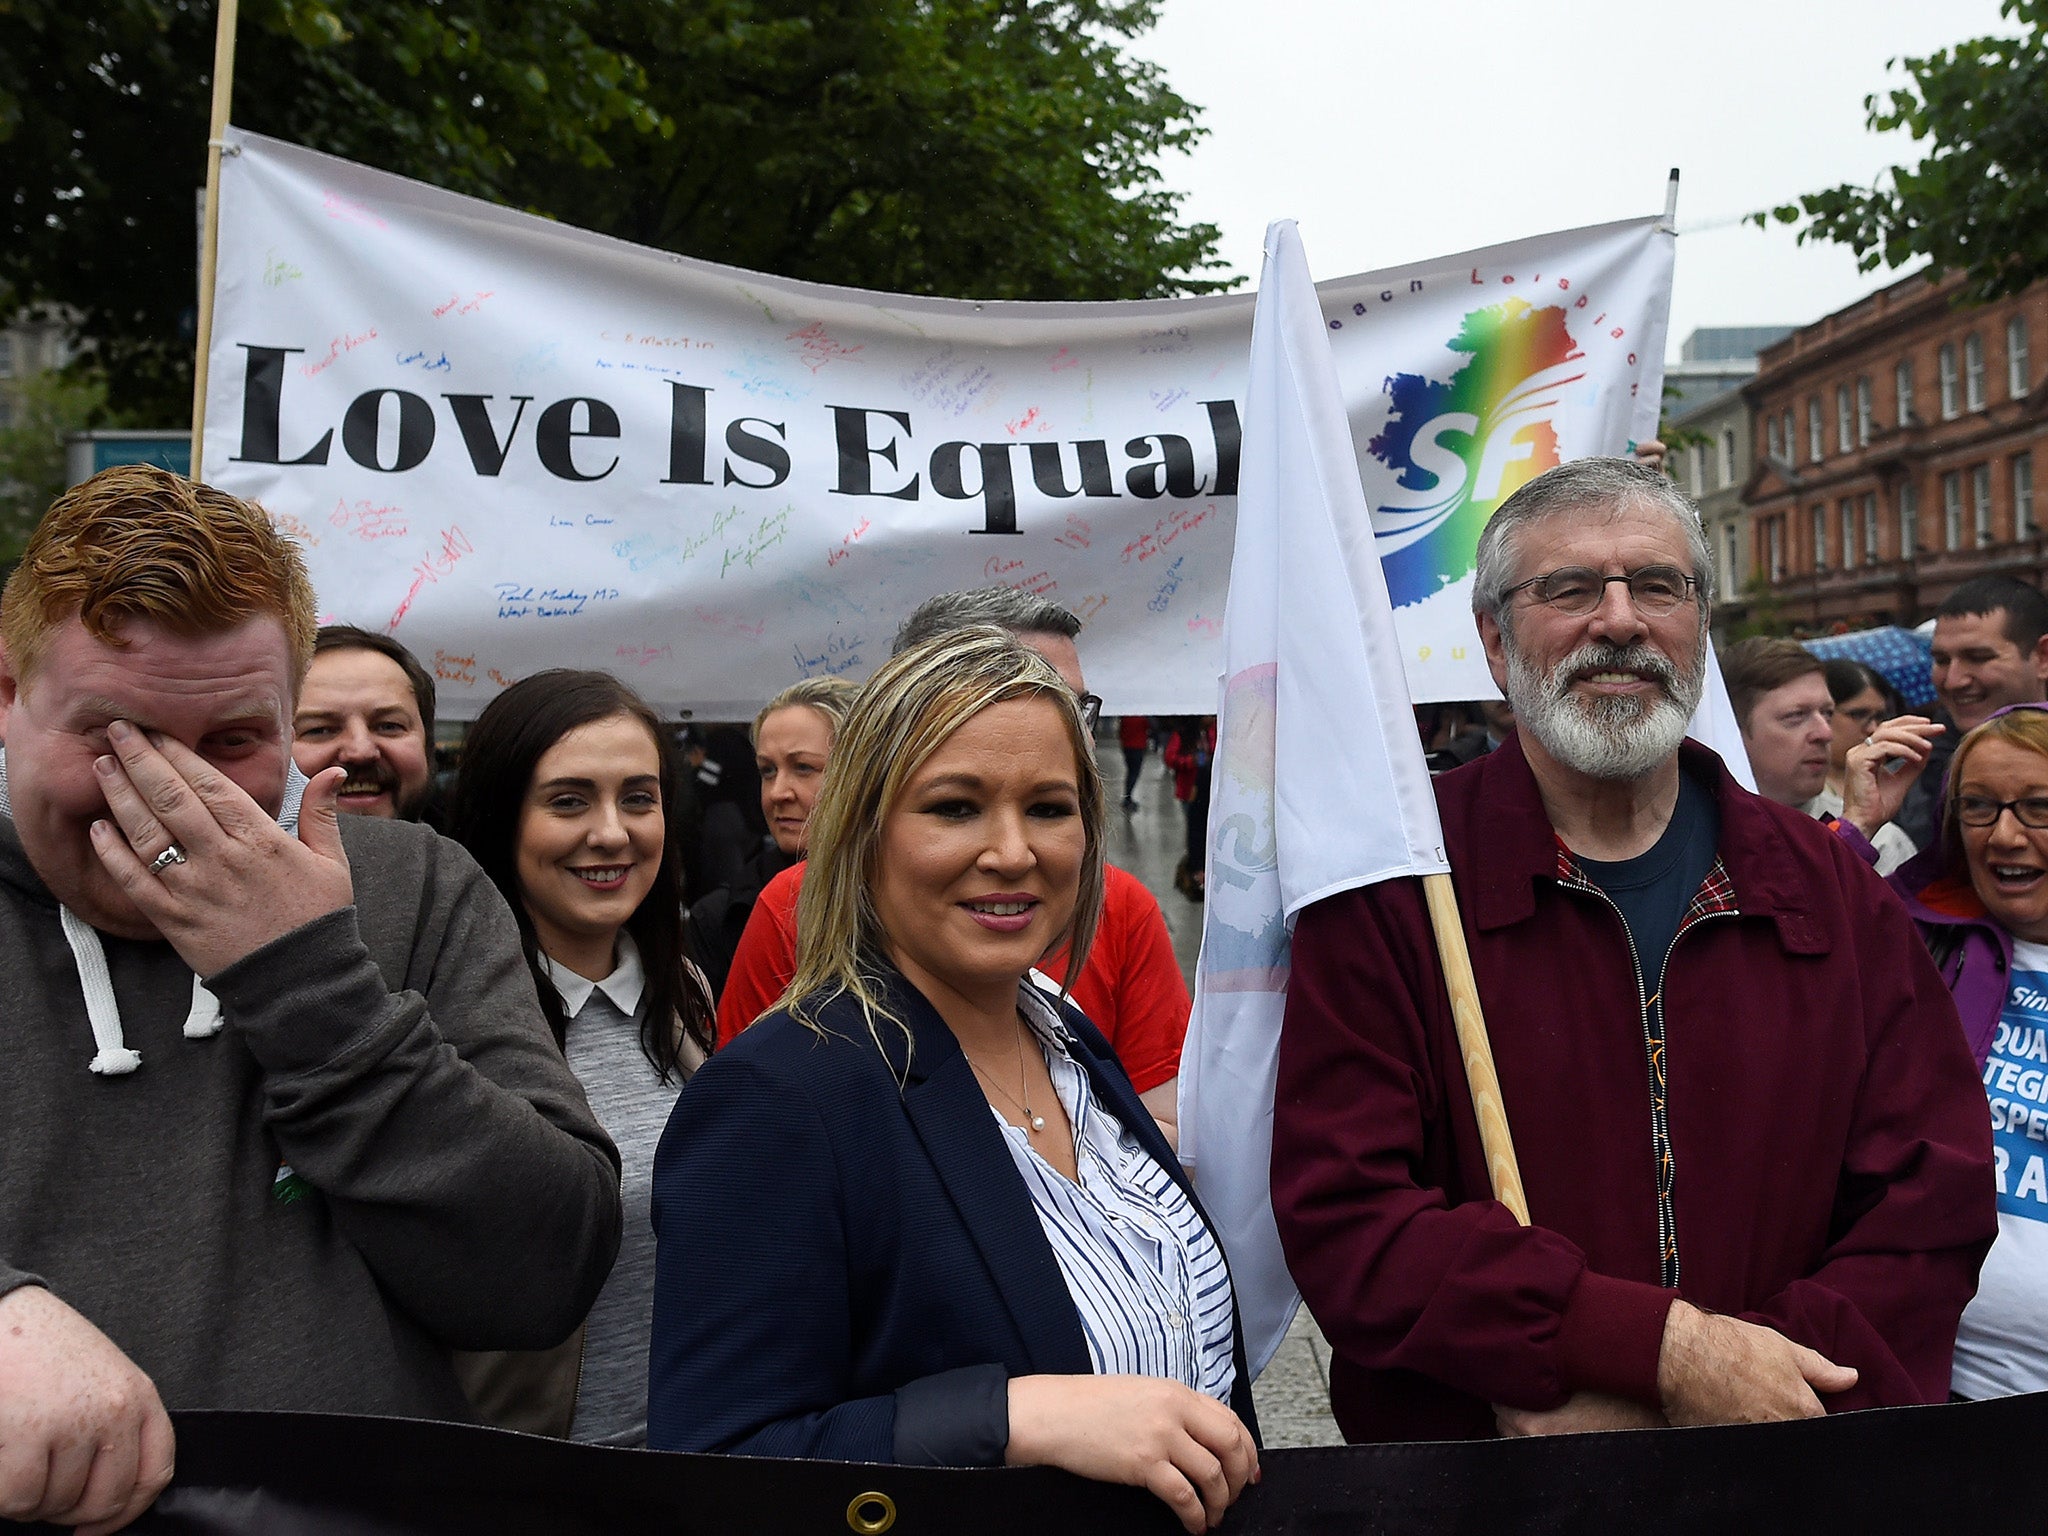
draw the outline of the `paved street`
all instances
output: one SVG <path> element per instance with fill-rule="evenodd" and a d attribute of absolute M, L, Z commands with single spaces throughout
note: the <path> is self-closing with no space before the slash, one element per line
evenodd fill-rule
<path fill-rule="evenodd" d="M 1097 748 L 1110 809 L 1109 859 L 1141 879 L 1160 901 L 1185 976 L 1191 988 L 1200 941 L 1202 908 L 1173 889 L 1174 868 L 1185 851 L 1185 817 L 1172 794 L 1172 777 L 1155 751 L 1148 756 L 1138 778 L 1135 812 L 1117 810 L 1124 788 L 1124 760 L 1113 734 Z M 1342 1443 L 1328 1408 L 1328 1347 L 1304 1310 L 1265 1373 L 1254 1385 L 1265 1443 L 1272 1447 L 1328 1445 Z"/>

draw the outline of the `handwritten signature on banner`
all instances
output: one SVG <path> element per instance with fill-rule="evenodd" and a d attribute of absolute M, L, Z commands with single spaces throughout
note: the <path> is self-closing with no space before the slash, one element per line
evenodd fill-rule
<path fill-rule="evenodd" d="M 621 595 L 618 589 L 605 587 L 541 586 L 515 581 L 502 581 L 492 585 L 498 606 L 496 616 L 501 620 L 526 618 L 553 619 L 579 616 L 592 606 L 616 601 Z"/>
<path fill-rule="evenodd" d="M 344 499 L 338 499 L 335 508 L 329 515 L 329 522 L 337 529 L 365 541 L 408 536 L 410 531 L 404 510 L 397 506 L 373 503 L 365 498 L 351 503 Z"/>
<path fill-rule="evenodd" d="M 350 352 L 378 336 L 378 331 L 373 327 L 365 332 L 358 334 L 345 333 L 332 339 L 326 355 L 318 361 L 301 364 L 299 370 L 303 376 L 310 378 L 318 375 Z"/>
<path fill-rule="evenodd" d="M 285 537 L 293 539 L 309 547 L 317 547 L 321 541 L 310 525 L 295 515 L 272 512 L 270 516 L 274 528 Z"/>
<path fill-rule="evenodd" d="M 724 370 L 725 376 L 738 384 L 742 391 L 761 399 L 789 403 L 799 402 L 809 397 L 811 391 L 788 382 L 780 375 L 784 361 L 749 351 L 742 352 L 741 366 Z"/>
<path fill-rule="evenodd" d="M 449 371 L 452 366 L 444 350 L 431 358 L 427 351 L 421 350 L 409 352 L 401 351 L 394 354 L 397 365 L 403 367 L 416 365 L 429 372 Z"/>
<path fill-rule="evenodd" d="M 615 331 L 609 329 L 600 332 L 600 340 L 611 343 L 651 348 L 705 350 L 713 349 L 717 344 L 713 341 L 683 336 L 653 334 L 629 330 Z"/>
<path fill-rule="evenodd" d="M 1026 561 L 995 556 L 985 561 L 983 571 L 984 580 L 1042 596 L 1055 592 L 1058 584 L 1047 571 L 1042 570 L 1024 575 Z"/>
<path fill-rule="evenodd" d="M 810 325 L 790 333 L 784 340 L 798 343 L 798 359 L 814 374 L 820 372 L 826 365 L 834 361 L 852 357 L 863 350 L 865 344 L 844 345 L 828 334 L 822 321 L 815 321 Z"/>
<path fill-rule="evenodd" d="M 920 366 L 901 377 L 901 383 L 913 402 L 925 404 L 938 413 L 957 419 L 981 402 L 995 385 L 995 374 L 983 364 L 968 364 L 957 358 L 952 347 L 948 346 L 927 358 Z"/>
<path fill-rule="evenodd" d="M 1077 550 L 1085 550 L 1091 546 L 1092 530 L 1090 524 L 1076 513 L 1069 512 L 1066 518 L 1066 526 L 1063 532 L 1055 536 L 1054 542 L 1064 547 Z"/>
<path fill-rule="evenodd" d="M 460 316 L 478 312 L 487 301 L 495 297 L 495 290 L 473 291 L 467 299 L 459 293 L 453 295 L 445 302 L 431 309 L 432 316 L 438 319 L 452 314 Z"/>
<path fill-rule="evenodd" d="M 664 660 L 674 660 L 673 645 L 665 643 L 659 645 L 645 643 L 641 644 L 621 644 L 616 647 L 614 659 L 640 667 L 645 667 Z"/>
<path fill-rule="evenodd" d="M 1147 604 L 1148 610 L 1155 613 L 1164 613 L 1170 605 L 1172 598 L 1179 590 L 1182 583 L 1182 573 L 1186 556 L 1177 556 L 1168 569 L 1165 579 Z"/>
<path fill-rule="evenodd" d="M 857 541 L 870 530 L 871 524 L 870 520 L 864 517 L 855 528 L 845 535 L 838 545 L 828 552 L 828 567 L 835 567 L 850 556 Z"/>
<path fill-rule="evenodd" d="M 467 555 L 474 552 L 474 546 L 458 524 L 442 530 L 439 547 L 432 549 L 412 567 L 413 581 L 386 626 L 387 631 L 395 631 L 406 616 L 424 588 L 431 584 L 436 584 Z"/>
<path fill-rule="evenodd" d="M 1108 605 L 1110 599 L 1107 594 L 1089 594 L 1072 606 L 1074 612 L 1085 624 L 1103 611 Z"/>
<path fill-rule="evenodd" d="M 433 671 L 437 680 L 457 683 L 466 686 L 473 686 L 477 680 L 477 658 L 473 655 L 456 655 L 436 648 L 433 659 Z"/>
<path fill-rule="evenodd" d="M 758 640 L 765 634 L 766 620 L 754 619 L 694 605 L 687 616 L 697 626 L 720 633 Z"/>
<path fill-rule="evenodd" d="M 329 189 L 323 195 L 322 210 L 329 218 L 382 230 L 389 228 L 387 221 L 362 204 Z"/>
<path fill-rule="evenodd" d="M 287 282 L 304 278 L 303 270 L 290 262 L 276 256 L 274 247 L 266 250 L 263 280 L 266 285 L 273 287 L 280 286 Z"/>
<path fill-rule="evenodd" d="M 807 677 L 822 675 L 839 676 L 858 667 L 862 664 L 862 649 L 866 643 L 865 637 L 834 636 L 821 651 L 815 654 L 807 654 L 802 646 L 792 646 L 792 655 L 801 675 Z"/>
<path fill-rule="evenodd" d="M 1143 562 L 1162 552 L 1184 534 L 1209 522 L 1218 510 L 1215 502 L 1209 502 L 1198 508 L 1191 505 L 1181 506 L 1156 521 L 1154 526 L 1126 544 L 1121 553 L 1121 563 L 1128 563 L 1134 558 Z"/>
<path fill-rule="evenodd" d="M 752 569 L 760 558 L 783 543 L 787 536 L 789 519 L 794 507 L 786 507 L 777 512 L 762 516 L 755 528 L 749 532 L 741 543 L 726 548 L 720 570 L 721 581 L 737 564 Z"/>

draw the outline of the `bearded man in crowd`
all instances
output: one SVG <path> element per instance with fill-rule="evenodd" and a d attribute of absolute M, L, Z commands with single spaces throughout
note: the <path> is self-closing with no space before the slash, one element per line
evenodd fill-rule
<path fill-rule="evenodd" d="M 1332 1408 L 1348 1440 L 1423 1439 L 1774 1419 L 1946 1399 L 1955 1328 L 1996 1225 L 1982 1095 L 1948 995 L 1899 905 L 1846 846 L 1804 815 L 1739 789 L 1714 755 L 1684 738 L 1708 665 L 1709 550 L 1692 507 L 1661 474 L 1622 460 L 1586 460 L 1550 470 L 1505 501 L 1479 541 L 1473 603 L 1490 668 L 1520 727 L 1494 752 L 1436 781 L 1444 834 L 1532 1219 L 1525 1228 L 1494 1199 L 1419 882 L 1387 882 L 1322 900 L 1299 915 L 1280 1057 L 1272 1161 L 1273 1205 L 1291 1270 L 1332 1346 Z"/>
<path fill-rule="evenodd" d="M 420 820 L 432 790 L 436 694 L 433 676 L 408 649 L 392 638 L 350 626 L 330 625 L 316 631 L 313 657 L 301 688 L 294 717 L 293 760 L 308 779 L 335 765 L 347 771 L 337 796 L 338 811 L 393 819 Z"/>

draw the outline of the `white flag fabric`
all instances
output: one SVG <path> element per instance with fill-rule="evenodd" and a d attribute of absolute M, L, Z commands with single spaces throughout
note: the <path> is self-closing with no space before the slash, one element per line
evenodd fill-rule
<path fill-rule="evenodd" d="M 1262 1370 L 1283 1337 L 1298 1302 L 1273 1229 L 1268 1173 L 1275 1069 L 1293 915 L 1304 905 L 1339 891 L 1395 876 L 1447 871 L 1436 808 L 1409 700 L 1401 650 L 1324 319 L 1294 223 L 1271 225 L 1254 318 L 1237 526 L 1223 636 L 1226 666 L 1212 779 L 1206 909 L 1193 1012 L 1180 1077 L 1180 1149 L 1229 1255 L 1252 1371 Z"/>
<path fill-rule="evenodd" d="M 1744 787 L 1754 792 L 1756 786 L 1737 719 L 1716 658 L 1711 652 L 1706 659 L 1706 688 L 1688 728 L 1687 735 L 1720 755 L 1732 776 Z"/>

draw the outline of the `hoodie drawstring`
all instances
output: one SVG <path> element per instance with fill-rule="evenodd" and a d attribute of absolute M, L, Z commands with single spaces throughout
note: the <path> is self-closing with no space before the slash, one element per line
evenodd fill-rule
<path fill-rule="evenodd" d="M 60 924 L 75 962 L 97 1050 L 89 1065 L 91 1072 L 103 1075 L 126 1075 L 141 1065 L 140 1054 L 125 1044 L 123 1025 L 99 934 L 67 907 L 59 907 Z M 218 1034 L 224 1025 L 220 1004 L 194 974 L 192 998 L 182 1032 L 187 1039 L 205 1039 Z"/>

